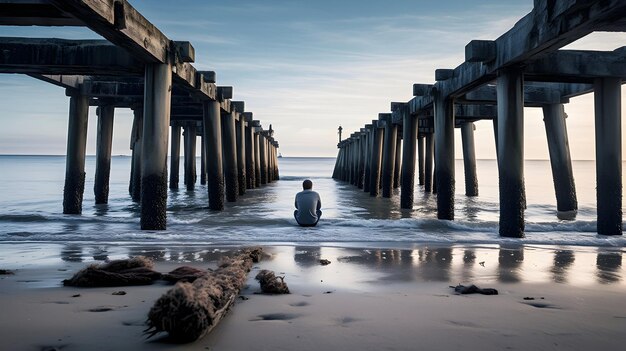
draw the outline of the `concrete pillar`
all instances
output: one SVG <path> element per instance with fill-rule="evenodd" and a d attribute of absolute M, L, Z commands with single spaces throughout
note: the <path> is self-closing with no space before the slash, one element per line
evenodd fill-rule
<path fill-rule="evenodd" d="M 101 106 L 97 109 L 98 119 L 97 135 L 96 158 L 96 171 L 94 185 L 95 204 L 104 204 L 108 203 L 109 189 L 109 184 L 111 161 L 114 115 L 114 106 Z"/>
<path fill-rule="evenodd" d="M 247 126 L 245 126 L 245 149 L 246 183 L 246 188 L 251 189 L 255 188 L 255 167 L 256 169 L 255 160 L 255 156 L 254 129 L 251 125 L 251 120 L 249 120 Z"/>
<path fill-rule="evenodd" d="M 365 133 L 360 133 L 359 139 L 358 160 L 358 172 L 357 187 L 362 190 L 364 186 L 364 180 L 365 160 L 366 156 L 365 154 L 367 138 Z"/>
<path fill-rule="evenodd" d="M 263 185 L 267 184 L 268 173 L 267 168 L 267 144 L 266 139 L 264 135 L 259 135 L 259 141 L 260 165 L 261 175 L 260 173 L 261 180 L 261 184 Z"/>
<path fill-rule="evenodd" d="M 82 203 L 84 191 L 85 179 L 85 159 L 89 105 L 87 96 L 76 94 L 70 96 L 67 148 L 66 155 L 66 167 L 63 204 L 63 214 L 82 214 Z"/>
<path fill-rule="evenodd" d="M 370 192 L 371 170 L 371 159 L 373 144 L 373 140 L 372 127 L 366 129 L 365 157 L 363 191 L 368 193 Z"/>
<path fill-rule="evenodd" d="M 434 137 L 433 133 L 427 133 L 424 139 L 425 143 L 424 171 L 425 172 L 424 181 L 424 191 L 428 193 L 432 192 L 433 188 L 433 180 L 434 156 Z"/>
<path fill-rule="evenodd" d="M 397 132 L 395 152 L 394 174 L 393 177 L 393 188 L 396 189 L 400 187 L 401 177 L 402 147 L 402 141 L 399 128 L 398 128 Z"/>
<path fill-rule="evenodd" d="M 222 142 L 221 113 L 220 102 L 209 100 L 203 102 L 203 125 L 204 127 L 203 136 L 205 143 L 207 162 L 207 184 L 209 209 L 220 211 L 224 209 L 224 180 L 222 152 Z"/>
<path fill-rule="evenodd" d="M 474 134 L 475 126 L 473 122 L 466 122 L 461 124 L 462 141 L 465 176 L 465 189 L 466 196 L 478 196 L 478 184 L 476 170 L 476 160 L 475 151 Z"/>
<path fill-rule="evenodd" d="M 595 113 L 596 161 L 597 192 L 598 234 L 603 235 L 622 235 L 622 165 L 621 142 L 621 78 L 605 78 L 597 79 L 594 85 Z"/>
<path fill-rule="evenodd" d="M 373 135 L 372 152 L 370 172 L 370 196 L 378 196 L 380 188 L 381 160 L 382 158 L 384 131 L 384 128 L 378 128 L 378 121 L 374 120 L 373 122 Z"/>
<path fill-rule="evenodd" d="M 180 157 L 180 142 L 181 126 L 174 123 L 171 127 L 172 136 L 171 134 L 171 149 L 170 168 L 170 172 L 169 179 L 170 177 L 169 188 L 172 189 L 178 189 L 179 185 L 179 177 L 180 169 L 179 171 Z"/>
<path fill-rule="evenodd" d="M 280 180 L 280 176 L 279 163 L 278 158 L 279 160 L 278 154 L 279 156 L 278 145 L 279 144 L 276 144 L 275 149 L 275 160 L 274 164 L 275 170 L 275 180 Z"/>
<path fill-rule="evenodd" d="M 258 187 L 261 185 L 261 173 L 262 175 L 261 167 L 262 169 L 261 162 L 261 149 L 260 151 L 261 143 L 260 138 L 261 138 L 260 134 L 255 132 L 254 139 L 255 147 L 254 145 L 255 153 L 255 186 Z"/>
<path fill-rule="evenodd" d="M 454 129 L 455 125 L 454 106 L 454 102 L 451 97 L 441 96 L 437 91 L 434 100 L 435 161 L 436 167 L 435 171 L 437 198 L 437 216 L 439 219 L 454 220 L 455 167 L 454 152 Z"/>
<path fill-rule="evenodd" d="M 342 151 L 342 148 L 338 147 L 338 151 L 335 162 L 334 169 L 333 167 L 332 179 L 338 179 L 339 169 L 340 159 Z"/>
<path fill-rule="evenodd" d="M 396 143 L 397 135 L 397 125 L 392 124 L 391 115 L 386 120 L 384 131 L 384 138 L 382 172 L 382 196 L 386 198 L 390 198 L 393 190 L 393 180 L 395 164 Z"/>
<path fill-rule="evenodd" d="M 500 235 L 506 237 L 516 237 L 520 238 L 524 236 L 524 209 L 525 205 L 524 194 L 524 147 L 523 143 L 524 137 L 523 109 L 524 105 L 523 86 L 523 73 L 517 68 L 511 68 L 499 72 L 497 80 L 498 138 L 498 158 L 499 178 L 500 208 L 499 231 Z"/>
<path fill-rule="evenodd" d="M 424 157 L 425 155 L 424 142 L 425 136 L 421 135 L 417 137 L 417 144 L 418 172 L 418 185 L 424 185 L 424 174 L 425 170 L 424 169 L 425 161 Z M 415 122 L 416 124 L 417 126 L 417 122 Z"/>
<path fill-rule="evenodd" d="M 408 209 L 412 209 L 414 201 L 414 190 L 415 168 L 415 147 L 418 131 L 418 125 L 416 116 L 411 115 L 406 107 L 403 113 L 403 149 L 402 172 L 401 198 L 400 202 L 401 208 Z"/>
<path fill-rule="evenodd" d="M 237 201 L 239 192 L 238 188 L 237 157 L 236 134 L 236 127 L 235 114 L 231 112 L 222 114 L 222 135 L 224 164 L 226 200 L 229 202 L 233 202 Z"/>
<path fill-rule="evenodd" d="M 544 121 L 545 125 L 554 183 L 557 205 L 558 217 L 565 219 L 573 219 L 577 211 L 577 199 L 574 180 L 565 118 L 567 117 L 562 104 L 543 105 Z"/>
<path fill-rule="evenodd" d="M 244 195 L 246 190 L 247 185 L 246 172 L 246 142 L 245 138 L 246 134 L 245 122 L 243 114 L 237 113 L 239 118 L 236 124 L 237 155 L 237 163 L 238 185 L 239 195 Z"/>
<path fill-rule="evenodd" d="M 195 122 L 188 122 L 185 126 L 184 137 L 184 141 L 185 151 L 184 158 L 185 162 L 184 163 L 185 169 L 184 176 L 186 188 L 190 191 L 194 189 L 197 177 L 196 170 L 196 139 L 197 133 L 196 126 Z"/>
<path fill-rule="evenodd" d="M 201 170 L 200 174 L 200 184 L 202 185 L 206 185 L 207 177 L 207 165 L 205 139 L 201 136 L 200 138 L 201 142 L 200 155 Z"/>
<path fill-rule="evenodd" d="M 275 180 L 274 179 L 273 168 L 273 159 L 274 161 L 273 154 L 273 146 L 268 137 L 266 142 L 267 144 L 267 159 L 268 167 L 267 165 L 268 173 L 268 183 L 270 183 Z"/>
<path fill-rule="evenodd" d="M 145 75 L 144 109 L 142 147 L 142 157 L 141 206 L 141 228 L 148 230 L 166 230 L 166 209 L 168 181 L 167 174 L 167 152 L 169 132 L 172 80 L 172 69 L 170 64 L 146 64 Z"/>
<path fill-rule="evenodd" d="M 129 191 L 131 197 L 134 202 L 139 202 L 141 198 L 141 178 L 142 180 L 141 171 L 143 124 L 143 106 L 133 108 L 134 119 L 133 120 L 133 125 L 131 135 L 132 156 L 131 163 L 131 177 Z"/>

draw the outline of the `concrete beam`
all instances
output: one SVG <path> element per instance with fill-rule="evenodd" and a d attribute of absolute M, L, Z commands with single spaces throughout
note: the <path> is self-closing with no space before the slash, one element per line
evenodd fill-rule
<path fill-rule="evenodd" d="M 548 54 L 540 59 L 532 61 L 527 63 L 524 69 L 525 80 L 544 81 L 593 83 L 595 78 L 607 78 L 611 77 L 616 78 L 626 79 L 626 47 L 621 48 L 611 52 L 599 51 L 565 50 L 561 50 Z"/>
<path fill-rule="evenodd" d="M 494 60 L 496 56 L 496 45 L 495 41 L 487 40 L 473 40 L 465 46 L 465 62 L 490 62 Z"/>
<path fill-rule="evenodd" d="M 431 84 L 413 84 L 413 96 L 423 96 L 430 95 L 432 91 L 433 85 Z"/>
<path fill-rule="evenodd" d="M 50 4 L 47 0 L 8 0 L 0 1 L 0 25 L 27 26 L 84 26 L 84 22 L 79 19 L 72 16 Z"/>

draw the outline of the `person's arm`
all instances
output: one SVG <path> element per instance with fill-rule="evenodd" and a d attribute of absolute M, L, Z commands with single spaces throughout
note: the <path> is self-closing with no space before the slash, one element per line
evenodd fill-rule
<path fill-rule="evenodd" d="M 318 194 L 317 209 L 318 211 L 321 210 L 322 202 L 321 204 L 321 199 Z"/>
<path fill-rule="evenodd" d="M 295 208 L 298 209 L 298 206 L 297 197 L 296 195 L 294 202 Z"/>

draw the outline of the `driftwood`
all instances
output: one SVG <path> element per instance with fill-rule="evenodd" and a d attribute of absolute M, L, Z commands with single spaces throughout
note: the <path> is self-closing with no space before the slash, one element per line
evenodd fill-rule
<path fill-rule="evenodd" d="M 220 321 L 234 302 L 245 282 L 253 263 L 260 259 L 261 249 L 244 250 L 241 254 L 231 258 L 224 258 L 217 270 L 207 272 L 192 283 L 186 282 L 179 282 L 171 289 L 158 299 L 149 312 L 147 322 L 148 328 L 145 332 L 149 338 L 161 332 L 167 332 L 172 341 L 183 342 L 189 342 L 194 341 L 208 334 Z"/>
<path fill-rule="evenodd" d="M 256 275 L 255 279 L 259 281 L 261 288 L 262 292 L 268 294 L 288 294 L 290 293 L 289 289 L 287 285 L 284 281 L 284 277 L 278 276 L 277 277 L 273 271 L 266 270 L 262 270 Z"/>
<path fill-rule="evenodd" d="M 95 264 L 87 267 L 78 272 L 71 278 L 63 281 L 64 286 L 89 287 L 107 287 L 137 285 L 149 285 L 161 277 L 161 273 L 157 272 L 153 270 L 153 262 L 149 259 L 143 256 L 140 256 L 129 259 L 111 261 L 103 264 Z"/>
<path fill-rule="evenodd" d="M 175 283 L 180 281 L 183 282 L 187 282 L 192 283 L 198 278 L 205 275 L 210 271 L 195 268 L 188 266 L 184 266 L 177 268 L 170 272 L 163 275 L 162 279 L 171 283 Z"/>
<path fill-rule="evenodd" d="M 471 284 L 473 285 L 465 286 L 460 284 L 456 286 L 450 286 L 450 288 L 453 288 L 457 294 L 474 294 L 476 293 L 486 295 L 498 295 L 498 291 L 496 289 L 492 288 L 480 288 L 475 285 Z"/>

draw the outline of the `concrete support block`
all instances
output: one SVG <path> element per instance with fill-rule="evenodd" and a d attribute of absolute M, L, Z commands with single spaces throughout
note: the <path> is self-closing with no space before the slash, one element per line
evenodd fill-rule
<path fill-rule="evenodd" d="M 454 154 L 454 129 L 455 125 L 454 106 L 453 98 L 442 96 L 437 92 L 434 99 L 435 151 L 437 204 L 437 216 L 439 219 L 454 220 L 455 169 Z"/>
<path fill-rule="evenodd" d="M 238 185 L 239 195 L 244 195 L 246 190 L 247 184 L 246 159 L 246 132 L 245 123 L 243 114 L 239 114 L 239 118 L 236 124 L 237 157 L 237 163 Z"/>
<path fill-rule="evenodd" d="M 384 128 L 378 128 L 378 121 L 373 120 L 373 140 L 371 152 L 372 152 L 370 168 L 370 196 L 375 197 L 379 195 L 380 188 L 382 152 L 383 150 Z"/>
<path fill-rule="evenodd" d="M 418 185 L 424 185 L 424 166 L 425 162 L 424 155 L 425 157 L 424 141 L 425 137 L 422 135 L 417 137 L 417 150 L 418 156 L 417 154 L 418 164 Z"/>
<path fill-rule="evenodd" d="M 390 198 L 393 190 L 393 180 L 395 164 L 395 157 L 397 133 L 397 125 L 391 124 L 391 118 L 388 118 L 384 130 L 383 156 L 382 175 L 382 196 L 386 198 Z"/>
<path fill-rule="evenodd" d="M 425 150 L 424 167 L 425 171 L 424 184 L 424 191 L 428 193 L 433 192 L 433 186 L 434 164 L 434 136 L 431 132 L 425 136 Z"/>
<path fill-rule="evenodd" d="M 262 175 L 261 167 L 262 169 L 261 163 L 260 136 L 258 133 L 255 133 L 254 138 L 255 160 L 255 186 L 258 187 L 261 185 L 261 173 Z"/>
<path fill-rule="evenodd" d="M 87 96 L 77 94 L 70 97 L 70 101 L 68 131 L 66 158 L 66 166 L 63 205 L 63 214 L 82 214 L 82 202 L 84 193 L 85 177 L 85 159 L 89 105 Z"/>
<path fill-rule="evenodd" d="M 400 132 L 398 127 L 396 136 L 395 159 L 393 178 L 393 188 L 396 189 L 400 187 L 401 177 L 402 151 L 402 142 Z"/>
<path fill-rule="evenodd" d="M 205 141 L 203 137 L 201 137 L 200 160 L 201 167 L 200 176 L 200 184 L 202 185 L 206 185 L 207 179 L 207 167 L 206 150 Z"/>
<path fill-rule="evenodd" d="M 181 125 L 171 125 L 171 153 L 170 163 L 169 188 L 172 189 L 178 189 L 179 185 L 180 162 L 181 136 Z"/>
<path fill-rule="evenodd" d="M 111 163 L 112 141 L 113 137 L 114 112 L 115 108 L 112 106 L 104 105 L 97 108 L 98 120 L 97 134 L 96 157 L 96 171 L 94 185 L 95 204 L 104 204 L 108 203 L 110 171 Z"/>
<path fill-rule="evenodd" d="M 133 125 L 131 135 L 132 156 L 131 165 L 131 176 L 129 188 L 129 192 L 133 201 L 136 202 L 140 202 L 141 196 L 141 181 L 142 147 L 143 125 L 143 106 L 139 107 L 133 108 L 134 119 L 133 120 Z"/>
<path fill-rule="evenodd" d="M 238 186 L 237 159 L 236 130 L 235 114 L 231 112 L 222 114 L 222 135 L 225 179 L 225 188 L 226 200 L 229 202 L 236 202 L 239 194 Z"/>
<path fill-rule="evenodd" d="M 466 196 L 478 196 L 478 184 L 476 170 L 476 160 L 474 134 L 475 126 L 473 122 L 466 122 L 461 125 L 462 140 L 464 164 L 465 176 L 465 192 Z"/>
<path fill-rule="evenodd" d="M 414 201 L 414 190 L 415 168 L 415 147 L 418 131 L 418 126 L 417 117 L 410 114 L 407 108 L 403 113 L 403 148 L 402 171 L 401 194 L 401 200 L 400 202 L 401 208 L 408 209 L 412 209 Z"/>
<path fill-rule="evenodd" d="M 190 122 L 185 125 L 184 139 L 185 151 L 184 160 L 185 160 L 184 164 L 185 168 L 184 177 L 186 188 L 189 192 L 190 191 L 194 190 L 197 178 L 196 165 L 196 151 L 197 131 L 195 122 Z"/>
<path fill-rule="evenodd" d="M 222 133 L 220 109 L 220 102 L 210 100 L 203 102 L 203 125 L 204 127 L 203 136 L 205 143 L 207 162 L 207 184 L 209 209 L 219 211 L 224 210 L 224 183 L 222 139 Z"/>
<path fill-rule="evenodd" d="M 493 61 L 496 57 L 496 45 L 495 41 L 487 40 L 473 40 L 465 46 L 465 62 L 488 62 Z"/>

